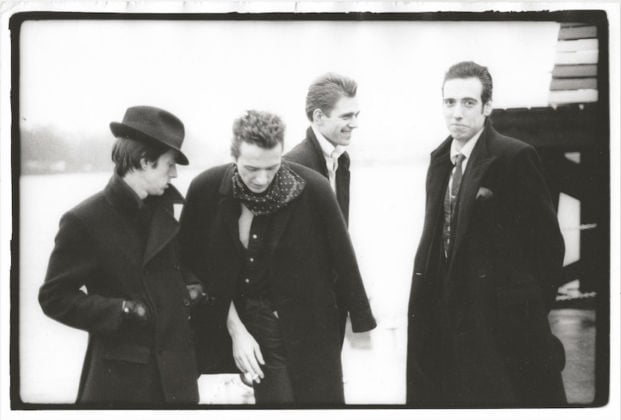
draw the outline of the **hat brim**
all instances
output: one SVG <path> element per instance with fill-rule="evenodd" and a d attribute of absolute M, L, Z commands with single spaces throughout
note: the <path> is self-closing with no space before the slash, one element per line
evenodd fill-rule
<path fill-rule="evenodd" d="M 176 159 L 176 163 L 184 166 L 189 164 L 189 160 L 179 148 L 162 141 L 132 127 L 119 122 L 111 122 L 110 127 L 112 134 L 116 137 L 124 137 L 139 141 L 151 142 L 155 142 L 165 146 L 178 152 Z"/>

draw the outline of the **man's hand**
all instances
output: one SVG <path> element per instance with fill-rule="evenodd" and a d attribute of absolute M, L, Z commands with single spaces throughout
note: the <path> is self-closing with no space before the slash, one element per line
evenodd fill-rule
<path fill-rule="evenodd" d="M 122 314 L 123 318 L 129 321 L 134 322 L 139 325 L 145 325 L 149 322 L 150 318 L 148 310 L 145 304 L 139 301 L 126 301 L 124 300 L 122 304 Z"/>
<path fill-rule="evenodd" d="M 241 371 L 245 378 L 245 383 L 250 384 L 255 380 L 258 384 L 264 376 L 260 366 L 265 364 L 259 345 L 254 338 L 248 331 L 238 315 L 234 302 L 231 301 L 227 321 L 227 328 L 231 337 L 233 345 L 233 357 L 237 368 Z"/>
<path fill-rule="evenodd" d="M 186 286 L 188 293 L 190 298 L 191 306 L 195 306 L 199 304 L 205 300 L 207 296 L 201 284 L 192 284 Z"/>
<path fill-rule="evenodd" d="M 231 336 L 233 345 L 233 356 L 236 366 L 244 375 L 247 381 L 260 383 L 264 375 L 260 366 L 265 364 L 260 348 L 257 342 L 248 331 L 244 329 L 236 333 Z"/>

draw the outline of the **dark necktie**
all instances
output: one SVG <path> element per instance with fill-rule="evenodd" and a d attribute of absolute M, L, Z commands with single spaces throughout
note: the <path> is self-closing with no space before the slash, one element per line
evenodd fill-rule
<path fill-rule="evenodd" d="M 348 223 L 349 203 L 350 173 L 349 169 L 350 165 L 350 159 L 347 152 L 343 152 L 338 160 L 338 167 L 336 173 L 336 178 L 335 182 L 336 186 L 336 194 L 338 203 L 347 224 Z"/>
<path fill-rule="evenodd" d="M 448 258 L 450 246 L 454 235 L 455 209 L 463 174 L 462 169 L 462 165 L 465 155 L 459 154 L 456 158 L 454 169 L 452 175 L 450 184 L 446 191 L 444 198 L 444 213 L 443 236 L 443 246 L 445 257 Z"/>

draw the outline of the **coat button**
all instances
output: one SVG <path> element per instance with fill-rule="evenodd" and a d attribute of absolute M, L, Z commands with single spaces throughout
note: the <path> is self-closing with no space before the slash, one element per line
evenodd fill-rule
<path fill-rule="evenodd" d="M 190 300 L 186 298 L 183 301 L 184 305 L 186 306 L 190 306 Z"/>
<path fill-rule="evenodd" d="M 188 315 L 187 319 L 188 321 L 191 320 L 191 315 Z"/>
<path fill-rule="evenodd" d="M 243 281 L 247 284 L 250 283 L 250 280 L 251 279 L 247 278 Z"/>

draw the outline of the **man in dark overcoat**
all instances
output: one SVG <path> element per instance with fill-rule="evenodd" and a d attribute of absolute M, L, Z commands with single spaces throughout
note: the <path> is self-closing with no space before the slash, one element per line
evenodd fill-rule
<path fill-rule="evenodd" d="M 40 306 L 48 316 L 69 326 L 88 331 L 89 338 L 77 399 L 78 403 L 115 407 L 129 405 L 185 404 L 198 402 L 197 369 L 191 331 L 189 326 L 190 306 L 200 298 L 202 291 L 197 279 L 180 266 L 176 236 L 179 228 L 173 212 L 173 205 L 181 205 L 183 198 L 169 181 L 176 176 L 176 164 L 188 165 L 188 160 L 180 150 L 184 136 L 183 123 L 171 113 L 154 107 L 137 106 L 127 109 L 122 123 L 114 122 L 109 126 L 117 140 L 112 150 L 115 172 L 104 190 L 87 199 L 63 215 L 50 259 L 46 277 L 39 293 Z"/>
<path fill-rule="evenodd" d="M 333 73 L 328 73 L 321 76 L 310 85 L 306 98 L 306 115 L 310 123 L 306 133 L 306 138 L 283 157 L 288 161 L 297 163 L 313 169 L 329 179 L 332 189 L 336 195 L 338 203 L 347 224 L 349 217 L 350 175 L 350 159 L 346 150 L 351 142 L 352 133 L 358 126 L 358 118 L 360 110 L 356 96 L 357 92 L 357 83 L 348 77 Z"/>
<path fill-rule="evenodd" d="M 232 150 L 235 163 L 212 168 L 197 176 L 191 183 L 181 221 L 182 254 L 189 267 L 205 283 L 211 316 L 198 324 L 199 333 L 208 336 L 198 348 L 199 355 L 212 350 L 233 358 L 237 369 L 253 381 L 256 403 L 282 406 L 310 404 L 335 407 L 344 403 L 341 360 L 341 332 L 338 321 L 337 290 L 345 299 L 343 304 L 350 315 L 354 332 L 368 331 L 376 325 L 367 299 L 350 239 L 336 200 L 326 179 L 314 171 L 300 165 L 282 162 L 284 125 L 278 116 L 265 112 L 249 111 L 234 122 Z"/>
<path fill-rule="evenodd" d="M 407 404 L 413 406 L 482 406 L 557 406 L 566 402 L 561 373 L 564 363 L 564 349 L 559 340 L 551 333 L 547 317 L 561 279 L 564 249 L 555 209 L 543 176 L 541 163 L 533 147 L 495 131 L 490 121 L 492 90 L 492 79 L 487 68 L 472 62 L 462 62 L 451 67 L 445 77 L 443 87 L 444 115 L 450 135 L 432 154 L 426 182 L 427 195 L 424 228 L 415 261 L 409 307 L 407 370 Z"/>
<path fill-rule="evenodd" d="M 334 73 L 328 73 L 321 76 L 310 85 L 307 93 L 305 108 L 310 125 L 307 129 L 305 139 L 283 157 L 288 161 L 298 163 L 316 171 L 329 180 L 332 190 L 336 197 L 346 224 L 349 220 L 350 184 L 350 158 L 346 148 L 350 144 L 353 130 L 358 127 L 358 118 L 360 111 L 357 96 L 357 83 L 353 79 Z M 340 304 L 341 309 L 339 324 L 344 335 L 347 317 L 346 305 Z M 343 297 L 337 296 L 337 300 L 341 301 Z"/>

